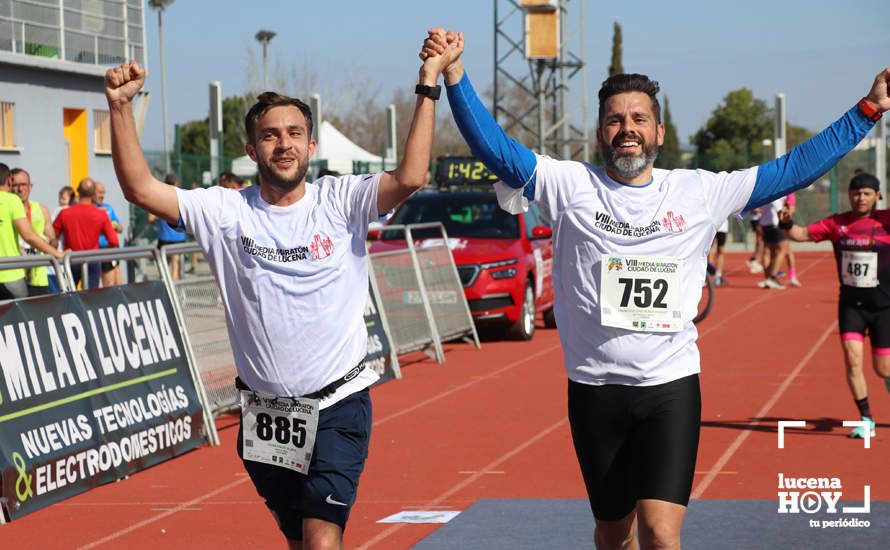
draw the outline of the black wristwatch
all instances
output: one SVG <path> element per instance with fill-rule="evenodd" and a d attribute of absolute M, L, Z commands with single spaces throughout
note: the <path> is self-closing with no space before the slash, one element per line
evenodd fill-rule
<path fill-rule="evenodd" d="M 437 85 L 433 86 L 429 86 L 421 84 L 417 84 L 415 88 L 415 94 L 420 95 L 426 96 L 433 100 L 438 100 L 440 96 L 441 92 L 441 86 Z"/>

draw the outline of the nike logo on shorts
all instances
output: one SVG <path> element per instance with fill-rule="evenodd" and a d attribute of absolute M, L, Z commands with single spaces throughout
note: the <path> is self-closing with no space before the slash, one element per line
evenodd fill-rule
<path fill-rule="evenodd" d="M 341 502 L 338 501 L 333 499 L 333 494 L 328 494 L 325 500 L 326 503 L 339 506 L 344 506 L 342 507 L 348 506 L 348 504 Z"/>

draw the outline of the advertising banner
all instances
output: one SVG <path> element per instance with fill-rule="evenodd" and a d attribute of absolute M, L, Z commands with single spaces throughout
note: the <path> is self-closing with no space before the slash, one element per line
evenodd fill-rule
<path fill-rule="evenodd" d="M 0 307 L 0 505 L 7 520 L 19 517 L 104 483 L 110 482 L 201 446 L 204 419 L 170 301 L 161 282 L 147 283 L 13 302 Z"/>
<path fill-rule="evenodd" d="M 364 317 L 368 335 L 368 352 L 365 358 L 365 365 L 375 370 L 380 376 L 379 384 L 397 378 L 392 362 L 391 345 L 380 315 L 373 288 L 369 285 L 368 300 L 365 311 Z"/>

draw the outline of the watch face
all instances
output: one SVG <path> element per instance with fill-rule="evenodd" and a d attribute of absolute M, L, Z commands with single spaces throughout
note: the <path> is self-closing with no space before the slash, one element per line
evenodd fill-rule
<path fill-rule="evenodd" d="M 438 158 L 435 180 L 439 186 L 469 186 L 483 184 L 490 184 L 500 179 L 488 170 L 482 162 L 472 157 L 443 157 Z"/>

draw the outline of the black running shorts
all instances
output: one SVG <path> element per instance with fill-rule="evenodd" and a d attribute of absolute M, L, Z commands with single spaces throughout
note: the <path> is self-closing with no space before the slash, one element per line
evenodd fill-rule
<path fill-rule="evenodd" d="M 655 499 L 687 506 L 691 491 L 700 433 L 701 403 L 699 378 L 697 374 L 656 386 L 589 385 L 568 381 L 568 411 L 574 444 L 594 516 L 600 521 L 617 521 L 632 513 L 639 499 Z"/>
<path fill-rule="evenodd" d="M 843 339 L 851 339 L 850 334 L 858 334 L 863 336 L 868 333 L 873 350 L 885 349 L 890 348 L 890 308 L 876 309 L 869 308 L 864 305 L 853 300 L 841 298 L 838 304 L 838 311 L 839 331 Z"/>

